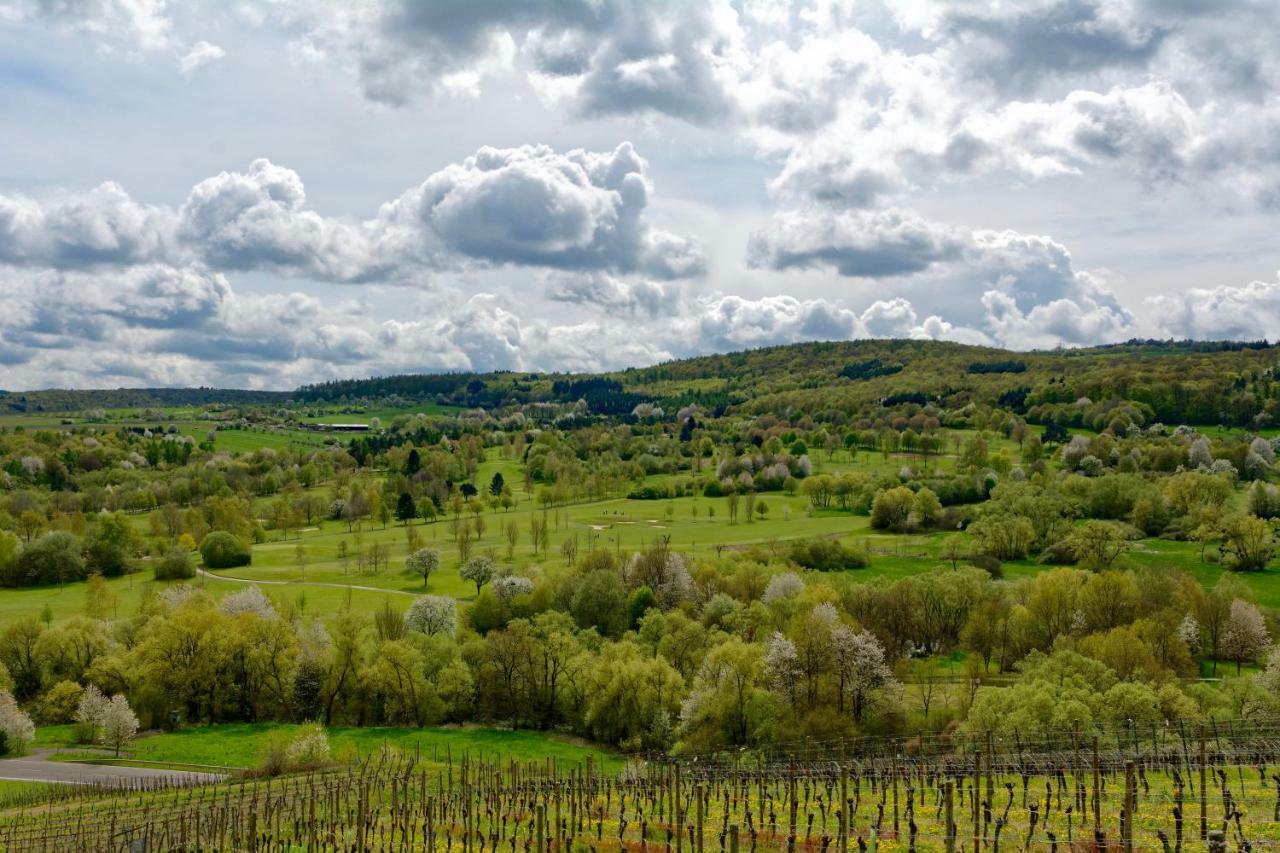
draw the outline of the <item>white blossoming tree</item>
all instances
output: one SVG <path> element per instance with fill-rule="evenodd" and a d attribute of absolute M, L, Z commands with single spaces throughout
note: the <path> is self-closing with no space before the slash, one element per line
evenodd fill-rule
<path fill-rule="evenodd" d="M 264 619 L 271 619 L 276 617 L 277 613 L 272 603 L 257 585 L 251 585 L 242 590 L 227 596 L 222 600 L 221 608 L 226 615 L 235 616 L 246 613 L 252 613 Z"/>
<path fill-rule="evenodd" d="M 438 550 L 430 548 L 422 548 L 415 551 L 406 558 L 406 568 L 413 573 L 422 577 L 424 589 L 428 585 L 430 575 L 439 568 L 440 555 Z"/>
<path fill-rule="evenodd" d="M 457 609 L 455 599 L 447 596 L 425 595 L 414 600 L 405 615 L 405 625 L 410 629 L 430 635 L 444 634 L 453 635 L 457 628 Z"/>
<path fill-rule="evenodd" d="M 4 741 L 0 754 L 20 755 L 25 753 L 34 740 L 35 728 L 31 718 L 19 708 L 12 694 L 7 690 L 0 690 L 0 735 L 3 735 Z"/>
<path fill-rule="evenodd" d="M 74 716 L 78 729 L 77 736 L 80 741 L 85 743 L 97 741 L 103 716 L 110 701 L 97 686 L 91 684 L 83 692 Z"/>
<path fill-rule="evenodd" d="M 114 750 L 116 755 L 136 736 L 139 726 L 139 721 L 123 695 L 117 694 L 107 704 L 102 713 L 100 720 L 100 743 Z"/>

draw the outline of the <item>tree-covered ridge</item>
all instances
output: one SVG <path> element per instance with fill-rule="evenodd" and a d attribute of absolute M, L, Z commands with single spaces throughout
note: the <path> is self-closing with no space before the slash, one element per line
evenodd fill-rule
<path fill-rule="evenodd" d="M 241 405 L 267 405 L 283 403 L 291 397 L 289 393 L 268 391 L 207 388 L 157 388 L 94 390 L 55 389 L 20 392 L 0 391 L 0 412 L 35 414 L 43 412 L 57 413 L 94 409 L 137 408 L 158 408 L 178 406 L 202 406 L 214 404 Z"/>
<path fill-rule="evenodd" d="M 1080 423 L 1074 408 L 1081 400 L 1107 405 L 1123 400 L 1138 405 L 1148 422 L 1266 426 L 1280 423 L 1280 385 L 1276 382 L 1277 347 L 1262 343 L 1137 341 L 1105 347 L 1020 353 L 938 341 L 875 340 L 867 341 L 798 344 L 693 358 L 601 375 L 487 374 L 408 375 L 324 383 L 298 389 L 297 398 L 311 402 L 396 397 L 487 408 L 520 403 L 586 401 L 592 414 L 620 415 L 644 400 L 672 410 L 695 404 L 706 410 L 741 410 L 752 413 L 802 411 L 818 418 L 824 409 L 858 408 L 884 400 L 932 400 L 950 408 L 967 404 L 1000 405 L 1038 422 Z"/>

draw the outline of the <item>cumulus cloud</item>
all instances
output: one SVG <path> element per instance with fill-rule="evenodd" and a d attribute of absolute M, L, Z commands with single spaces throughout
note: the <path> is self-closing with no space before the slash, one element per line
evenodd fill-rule
<path fill-rule="evenodd" d="M 506 149 L 484 148 L 461 163 L 448 166 L 382 209 L 379 216 L 390 229 L 419 230 L 456 254 L 492 264 L 518 264 L 576 270 L 604 270 L 641 273 L 665 279 L 693 276 L 703 271 L 702 251 L 693 241 L 650 227 L 642 217 L 653 189 L 646 175 L 647 165 L 630 143 L 621 143 L 612 153 L 575 150 L 560 155 L 545 145 Z"/>
<path fill-rule="evenodd" d="M 986 322 L 994 339 L 1003 346 L 1014 349 L 1042 349 L 1060 346 L 1083 346 L 1121 341 L 1137 335 L 1137 328 L 1128 312 L 1099 303 L 1088 297 L 1076 299 L 1056 299 L 1023 312 L 1008 294 L 993 290 L 983 294 L 982 303 L 986 311 Z"/>
<path fill-rule="evenodd" d="M 327 217 L 307 208 L 305 190 L 299 174 L 262 158 L 251 163 L 247 172 L 224 172 L 196 184 L 178 213 L 178 236 L 200 257 L 215 267 L 232 270 L 266 269 L 334 281 L 360 281 L 390 273 L 388 263 L 374 259 L 378 241 L 374 229 L 346 220 Z"/>
<path fill-rule="evenodd" d="M 725 114 L 731 105 L 732 67 L 741 60 L 740 31 L 735 11 L 727 0 L 658 0 L 641 4 L 625 0 L 579 0 L 421 3 L 410 0 L 392 0 L 374 4 L 297 3 L 289 7 L 289 21 L 304 23 L 299 52 L 317 59 L 337 58 L 352 65 L 365 97 L 390 105 L 404 105 L 434 93 L 455 92 L 477 93 L 484 80 L 512 71 L 518 53 L 526 58 L 525 72 L 572 102 L 582 114 L 625 114 L 651 112 L 699 122 Z"/>
<path fill-rule="evenodd" d="M 1128 316 L 1115 297 L 1094 275 L 1076 269 L 1068 249 L 1051 238 L 1012 231 L 974 230 L 929 221 L 909 211 L 841 212 L 817 208 L 779 213 L 769 227 L 753 235 L 748 258 L 754 266 L 780 270 L 795 268 L 827 268 L 850 278 L 894 279 L 900 291 L 928 301 L 933 310 L 944 309 L 950 319 L 972 324 L 991 315 L 980 310 L 980 299 L 989 292 L 1001 294 L 1019 313 L 1060 301 L 1098 306 L 1125 320 Z M 905 336 L 907 327 L 897 327 Z"/>
<path fill-rule="evenodd" d="M 1193 288 L 1181 293 L 1169 294 L 1148 299 L 1146 305 L 1154 334 L 1178 338 L 1251 340 L 1276 340 L 1280 329 L 1280 276 L 1275 282 L 1254 281 L 1242 286 L 1223 285 L 1211 288 Z"/>
<path fill-rule="evenodd" d="M 140 204 L 111 182 L 81 195 L 67 194 L 43 201 L 0 194 L 0 264 L 67 269 L 131 265 L 161 260 L 174 264 L 196 260 L 223 271 L 264 271 L 330 282 L 401 282 L 426 272 L 481 266 L 517 265 L 570 271 L 641 275 L 664 281 L 700 275 L 706 263 L 696 240 L 650 226 L 646 212 L 653 191 L 645 162 L 628 142 L 609 152 L 570 151 L 562 155 L 543 145 L 508 149 L 484 148 L 462 162 L 440 170 L 365 220 L 323 215 L 309 207 L 302 178 L 294 171 L 265 159 L 254 160 L 244 172 L 223 172 L 198 183 L 178 210 Z"/>
<path fill-rule="evenodd" d="M 161 256 L 172 242 L 172 220 L 164 209 L 138 204 L 116 183 L 105 183 L 90 191 L 79 195 L 68 194 L 42 200 L 13 195 L 0 195 L 0 263 L 20 265 L 77 268 L 101 265 L 125 265 L 145 262 Z"/>

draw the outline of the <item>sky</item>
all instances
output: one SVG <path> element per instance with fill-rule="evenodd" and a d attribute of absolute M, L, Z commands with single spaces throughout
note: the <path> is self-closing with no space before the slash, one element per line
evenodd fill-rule
<path fill-rule="evenodd" d="M 1098 344 L 1137 338 L 1255 339 L 1280 337 L 1280 2 L 1266 0 L 204 0 L 0 0 L 0 388 L 214 386 L 284 389 L 335 378 L 458 370 L 599 371 L 800 340 L 934 338 L 1023 350 Z"/>

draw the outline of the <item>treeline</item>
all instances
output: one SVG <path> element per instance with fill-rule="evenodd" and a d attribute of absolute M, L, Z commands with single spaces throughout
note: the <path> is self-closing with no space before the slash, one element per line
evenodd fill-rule
<path fill-rule="evenodd" d="M 161 408 L 171 406 L 203 406 L 213 404 L 242 405 L 280 405 L 289 401 L 292 394 L 281 392 L 235 389 L 200 388 L 171 388 L 79 390 L 54 389 L 37 391 L 11 392 L 0 391 L 0 411 L 22 414 L 68 412 L 90 409 L 129 408 Z"/>
<path fill-rule="evenodd" d="M 110 593 L 102 583 L 87 586 L 83 614 L 53 625 L 28 616 L 0 630 L 0 682 L 43 724 L 68 722 L 89 688 L 125 696 L 144 726 L 168 725 L 175 709 L 183 722 L 316 720 L 329 724 L 421 726 L 470 721 L 569 731 L 629 750 L 670 749 L 693 751 L 868 734 L 894 734 L 962 725 L 1004 732 L 1076 727 L 1083 733 L 1122 726 L 1195 724 L 1211 717 L 1272 716 L 1280 709 L 1280 656 L 1270 650 L 1272 627 L 1241 584 L 1229 576 L 1207 591 L 1191 575 L 1160 569 L 1091 572 L 1063 567 L 1009 584 L 969 566 L 870 584 L 845 571 L 801 573 L 797 563 L 809 550 L 769 545 L 707 561 L 692 560 L 660 544 L 621 559 L 609 551 L 587 551 L 556 577 L 518 575 L 479 556 L 462 571 L 481 591 L 465 609 L 448 597 L 425 595 L 402 608 L 389 598 L 371 614 L 345 605 L 325 620 L 297 600 L 273 599 L 251 586 L 216 602 L 201 589 L 180 585 L 150 591 L 137 612 L 117 615 Z M 1263 665 L 1259 674 L 1229 675 L 1224 685 L 1184 684 L 1202 658 Z M 926 657 L 940 653 L 960 661 L 954 672 L 932 667 Z M 996 672 L 1010 687 L 983 688 Z"/>

